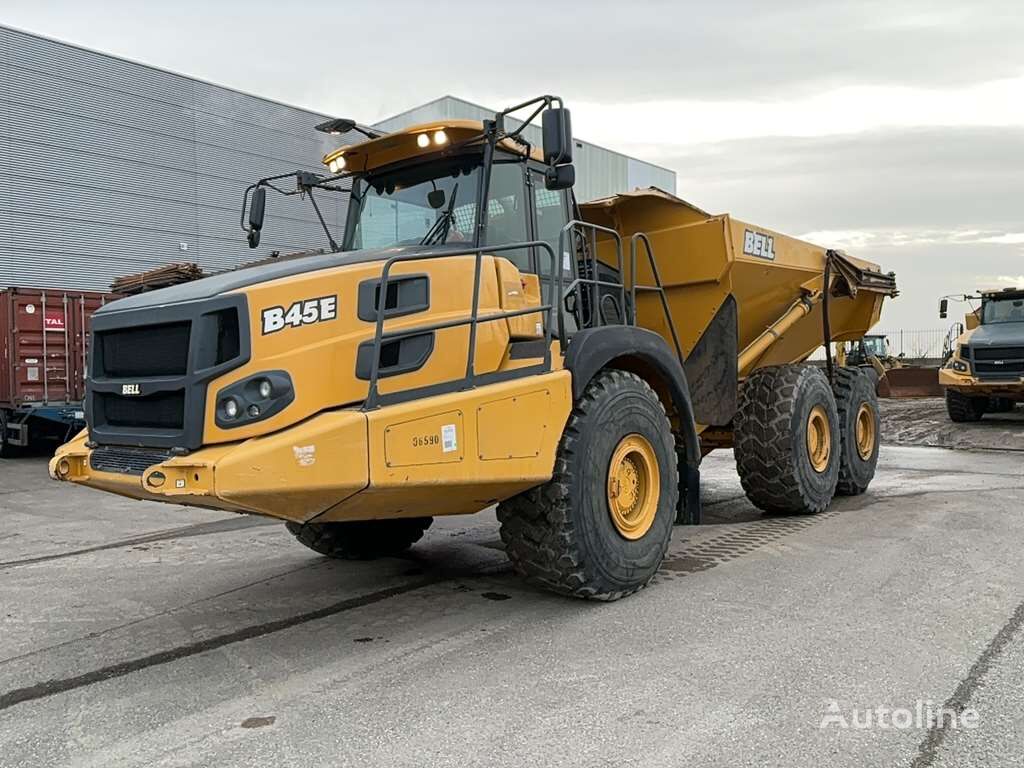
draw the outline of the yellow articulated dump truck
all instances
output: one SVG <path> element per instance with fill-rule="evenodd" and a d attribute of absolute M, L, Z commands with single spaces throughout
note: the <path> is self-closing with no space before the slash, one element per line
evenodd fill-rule
<path fill-rule="evenodd" d="M 755 505 L 776 513 L 812 513 L 826 508 L 835 493 L 862 493 L 873 476 L 878 448 L 878 407 L 870 380 L 856 369 L 800 365 L 824 341 L 858 339 L 877 321 L 884 297 L 895 295 L 894 279 L 871 264 L 689 205 L 653 188 L 577 205 L 570 118 L 560 99 L 546 95 L 479 122 L 451 120 L 421 125 L 342 147 L 323 158 L 329 174 L 299 173 L 259 180 L 244 195 L 242 225 L 255 248 L 264 226 L 267 191 L 310 198 L 351 191 L 344 237 L 320 253 L 280 259 L 110 303 L 94 316 L 86 430 L 59 450 L 49 466 L 53 477 L 128 496 L 275 517 L 309 548 L 330 557 L 365 558 L 400 553 L 418 540 L 436 515 L 473 514 L 497 504 L 502 538 L 515 569 L 534 583 L 563 594 L 610 601 L 648 584 L 663 559 L 674 522 L 700 522 L 700 458 L 714 448 L 733 446 L 743 487 Z M 541 147 L 528 143 L 523 127 L 540 120 Z M 328 132 L 351 131 L 352 121 L 334 120 L 319 127 Z M 505 120 L 512 112 L 528 113 L 514 129 Z"/>
<path fill-rule="evenodd" d="M 947 318 L 949 299 L 981 302 L 965 315 L 965 325 L 954 328 L 948 343 L 947 360 L 939 371 L 939 385 L 944 388 L 948 415 L 953 422 L 973 422 L 981 420 L 986 413 L 1010 412 L 1024 400 L 1024 288 L 1010 288 L 1002 290 L 983 291 L 975 295 L 951 296 L 940 299 L 940 318 Z"/>

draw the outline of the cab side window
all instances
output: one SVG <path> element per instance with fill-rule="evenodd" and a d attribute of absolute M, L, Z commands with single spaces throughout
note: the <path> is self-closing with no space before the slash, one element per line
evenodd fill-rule
<path fill-rule="evenodd" d="M 495 163 L 492 167 L 488 194 L 486 228 L 484 245 L 497 246 L 528 241 L 527 212 L 523 166 L 518 161 L 507 163 Z M 511 261 L 522 271 L 530 271 L 530 261 L 528 249 L 501 250 L 497 255 L 507 258 Z"/>

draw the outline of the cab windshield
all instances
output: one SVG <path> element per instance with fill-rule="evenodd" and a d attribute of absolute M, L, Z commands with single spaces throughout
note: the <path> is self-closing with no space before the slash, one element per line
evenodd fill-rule
<path fill-rule="evenodd" d="M 984 302 L 982 322 L 986 324 L 1024 322 L 1024 297 L 1010 299 L 991 299 Z"/>
<path fill-rule="evenodd" d="M 474 154 L 385 173 L 360 177 L 354 180 L 343 250 L 353 250 L 411 245 L 430 245 L 437 246 L 472 243 L 476 235 L 476 218 L 481 175 L 481 157 Z"/>
<path fill-rule="evenodd" d="M 867 354 L 879 357 L 883 357 L 887 355 L 885 341 L 885 339 L 881 337 L 864 337 L 864 344 Z"/>

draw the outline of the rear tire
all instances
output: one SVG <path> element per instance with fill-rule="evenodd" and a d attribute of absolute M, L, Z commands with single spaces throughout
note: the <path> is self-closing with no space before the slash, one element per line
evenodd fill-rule
<path fill-rule="evenodd" d="M 532 583 L 567 596 L 611 601 L 629 595 L 647 585 L 660 567 L 669 543 L 678 503 L 679 487 L 675 442 L 665 410 L 651 387 L 635 374 L 606 369 L 590 382 L 571 414 L 560 442 L 552 480 L 497 505 L 502 538 L 515 571 Z"/>
<path fill-rule="evenodd" d="M 881 428 L 877 396 L 871 380 L 865 371 L 852 368 L 837 368 L 834 391 L 838 417 L 840 440 L 840 463 L 836 494 L 850 496 L 865 493 L 875 474 L 878 457 Z"/>
<path fill-rule="evenodd" d="M 989 402 L 987 397 L 972 397 L 950 389 L 946 389 L 945 396 L 947 411 L 951 421 L 959 423 L 974 422 L 980 421 L 987 409 Z"/>
<path fill-rule="evenodd" d="M 379 520 L 299 524 L 292 522 L 286 523 L 286 528 L 304 545 L 320 554 L 333 558 L 349 560 L 367 560 L 400 554 L 419 540 L 434 519 L 430 517 Z"/>
<path fill-rule="evenodd" d="M 813 514 L 824 510 L 833 499 L 838 481 L 840 448 L 839 423 L 835 400 L 826 375 L 819 367 L 804 365 L 783 365 L 762 368 L 753 372 L 741 386 L 739 404 L 734 423 L 734 450 L 738 473 L 746 495 L 755 506 L 769 513 L 786 514 Z"/>

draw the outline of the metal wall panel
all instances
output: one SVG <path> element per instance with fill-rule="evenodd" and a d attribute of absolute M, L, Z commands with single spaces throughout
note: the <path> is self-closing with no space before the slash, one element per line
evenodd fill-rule
<path fill-rule="evenodd" d="M 325 236 L 308 201 L 268 195 L 268 218 L 260 248 L 250 251 L 238 223 L 244 187 L 259 177 L 301 169 L 321 172 L 320 157 L 349 138 L 327 136 L 312 129 L 327 117 L 179 75 L 0 26 L 0 284 L 105 290 L 115 277 L 177 261 L 195 262 L 208 271 L 232 268 L 274 252 L 326 246 Z M 348 196 L 322 193 L 317 196 L 327 223 L 340 240 Z"/>
<path fill-rule="evenodd" d="M 674 194 L 676 186 L 676 175 L 674 171 L 577 139 L 574 154 L 576 177 L 575 193 L 579 201 L 584 202 L 643 187 L 656 186 Z M 414 124 L 449 119 L 470 119 L 475 120 L 492 119 L 495 111 L 452 96 L 445 96 L 379 122 L 374 126 L 387 131 L 399 130 Z M 539 147 L 541 140 L 541 129 L 532 124 L 524 132 L 525 138 Z M 513 127 L 522 123 L 509 117 L 508 124 Z"/>

